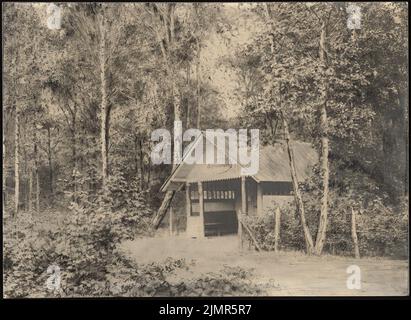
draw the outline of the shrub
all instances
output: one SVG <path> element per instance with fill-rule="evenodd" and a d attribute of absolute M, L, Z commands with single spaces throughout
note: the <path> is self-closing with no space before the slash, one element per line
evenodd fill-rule
<path fill-rule="evenodd" d="M 35 222 L 30 214 L 26 215 L 20 214 L 17 219 L 11 220 L 7 227 L 8 232 L 5 236 L 4 255 L 6 263 L 5 268 L 5 296 L 21 297 L 37 295 L 44 296 L 50 295 L 45 286 L 46 280 L 51 275 L 46 273 L 47 267 L 53 264 L 58 265 L 61 270 L 61 287 L 63 291 L 56 294 L 69 296 L 78 295 L 105 295 L 110 293 L 107 287 L 108 266 L 112 263 L 116 256 L 115 250 L 118 243 L 125 239 L 132 239 L 137 234 L 147 233 L 147 225 L 152 213 L 144 201 L 144 195 L 128 189 L 121 177 L 110 179 L 107 192 L 99 194 L 93 194 L 82 191 L 76 192 L 75 201 L 71 203 L 70 210 L 61 226 L 56 225 L 51 228 L 34 228 L 40 225 L 40 216 L 35 216 Z"/>
<path fill-rule="evenodd" d="M 297 216 L 295 208 L 292 204 L 288 205 L 284 205 L 279 208 L 281 212 L 281 222 L 279 244 L 280 249 L 284 249 L 303 250 L 305 245 L 300 222 L 299 216 Z M 261 248 L 268 251 L 274 250 L 275 240 L 274 232 L 275 226 L 275 215 L 276 207 L 273 206 L 267 210 L 264 215 L 259 217 L 251 216 L 246 217 L 246 221 L 252 230 L 255 237 Z"/>
<path fill-rule="evenodd" d="M 351 233 L 351 206 L 357 213 L 356 222 L 361 256 L 386 256 L 400 258 L 406 258 L 408 254 L 408 199 L 404 199 L 396 206 L 385 205 L 380 197 L 376 196 L 365 204 L 358 203 L 349 198 L 332 194 L 330 204 L 327 229 L 327 236 L 323 252 L 342 255 L 353 255 L 353 245 Z M 294 205 L 281 207 L 281 223 L 279 244 L 281 249 L 304 250 L 305 246 L 300 219 L 295 210 Z M 267 211 L 263 217 L 247 217 L 247 222 L 253 231 L 255 237 L 262 249 L 270 251 L 274 249 L 275 207 Z M 314 201 L 305 201 L 305 209 L 309 227 L 313 237 L 315 239 L 319 213 Z"/>
<path fill-rule="evenodd" d="M 218 272 L 206 274 L 196 279 L 192 280 L 187 283 L 181 283 L 175 286 L 174 285 L 175 290 L 174 295 L 181 296 L 245 296 L 260 295 L 264 294 L 264 290 L 260 287 L 251 281 L 253 275 L 252 271 L 237 267 L 226 266 Z"/>
<path fill-rule="evenodd" d="M 45 217 L 20 214 L 16 219 L 9 221 L 5 228 L 4 255 L 4 296 L 9 297 L 65 297 L 88 296 L 98 297 L 107 296 L 163 296 L 251 294 L 260 292 L 256 287 L 251 285 L 248 272 L 238 269 L 227 269 L 215 274 L 210 274 L 185 282 L 170 283 L 168 276 L 178 269 L 187 269 L 189 265 L 183 260 L 169 259 L 164 262 L 141 265 L 127 258 L 116 247 L 122 240 L 132 238 L 136 235 L 145 233 L 144 219 L 149 218 L 150 213 L 139 195 L 127 196 L 130 202 L 122 201 L 121 180 L 119 184 L 110 184 L 108 194 L 92 195 L 83 192 L 77 194 L 77 201 L 72 203 L 63 223 L 50 226 L 46 223 L 41 223 Z M 59 291 L 50 291 L 45 284 L 52 274 L 46 273 L 50 265 L 57 265 L 60 269 L 61 282 Z M 52 212 L 48 212 L 49 218 L 54 216 Z"/>

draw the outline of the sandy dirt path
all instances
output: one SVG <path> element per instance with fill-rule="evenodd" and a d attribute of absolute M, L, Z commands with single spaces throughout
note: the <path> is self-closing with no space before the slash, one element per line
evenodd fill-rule
<path fill-rule="evenodd" d="M 122 244 L 122 249 L 131 257 L 140 263 L 161 262 L 170 257 L 178 259 L 184 258 L 188 262 L 193 264 L 188 271 L 182 271 L 174 276 L 180 280 L 186 278 L 195 278 L 205 273 L 218 271 L 227 266 L 237 266 L 247 269 L 253 269 L 253 281 L 263 287 L 269 296 L 355 296 L 359 295 L 372 296 L 395 296 L 408 294 L 408 262 L 403 260 L 395 260 L 372 258 L 357 259 L 337 256 L 310 257 L 298 252 L 258 252 L 246 250 L 240 251 L 236 237 L 227 236 L 204 239 L 189 239 L 181 237 L 144 238 L 126 242 Z M 361 273 L 361 289 L 348 289 L 346 283 L 349 276 L 346 269 L 351 265 L 359 265 Z"/>

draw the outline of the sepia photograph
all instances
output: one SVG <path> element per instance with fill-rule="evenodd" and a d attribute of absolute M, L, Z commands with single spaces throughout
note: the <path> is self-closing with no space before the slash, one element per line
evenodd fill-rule
<path fill-rule="evenodd" d="M 218 3 L 204 2 L 24 2 L 2 3 L 2 255 L 3 299 L 131 298 L 246 297 L 409 297 L 409 145 L 408 2 L 265 2 Z M 253 306 L 244 303 L 203 306 L 202 315 L 248 315 Z M 201 311 L 188 307 L 164 304 L 156 314 L 192 316 Z"/>

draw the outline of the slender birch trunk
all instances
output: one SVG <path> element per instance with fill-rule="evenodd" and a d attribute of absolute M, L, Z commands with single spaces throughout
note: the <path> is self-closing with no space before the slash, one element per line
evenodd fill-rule
<path fill-rule="evenodd" d="M 279 88 L 280 89 L 279 100 L 279 104 L 280 112 L 282 120 L 284 133 L 284 138 L 286 142 L 291 176 L 296 207 L 301 219 L 301 223 L 303 228 L 303 232 L 306 245 L 306 250 L 309 255 L 314 254 L 314 243 L 306 220 L 305 213 L 304 205 L 302 199 L 301 193 L 299 189 L 295 166 L 294 157 L 293 151 L 290 144 L 290 136 L 287 121 L 281 109 L 281 82 Z M 273 63 L 275 63 L 274 46 L 275 41 L 274 36 L 274 27 L 272 13 L 269 5 L 266 2 L 265 6 L 265 10 L 269 25 L 272 31 L 272 35 L 270 39 L 270 50 L 272 55 Z M 273 142 L 275 138 L 273 135 Z"/>
<path fill-rule="evenodd" d="M 48 158 L 49 172 L 49 176 L 50 190 L 52 198 L 53 198 L 54 194 L 53 181 L 53 173 L 51 147 L 51 130 L 49 126 L 47 127 L 48 141 Z"/>
<path fill-rule="evenodd" d="M 102 12 L 101 17 L 100 26 L 100 46 L 99 50 L 100 64 L 101 95 L 101 127 L 100 131 L 101 135 L 101 146 L 102 168 L 102 186 L 104 191 L 106 189 L 107 181 L 107 143 L 107 105 L 106 77 L 106 39 L 105 28 L 104 15 Z"/>
<path fill-rule="evenodd" d="M 72 173 L 72 182 L 73 192 L 72 201 L 75 202 L 77 201 L 77 180 L 76 176 L 77 172 L 77 148 L 76 131 L 77 127 L 76 126 L 76 121 L 77 107 L 78 106 L 74 105 L 74 110 L 72 116 L 71 141 L 72 161 L 73 166 Z"/>
<path fill-rule="evenodd" d="M 314 254 L 314 245 L 312 237 L 306 221 L 304 206 L 299 188 L 298 183 L 295 166 L 294 157 L 293 151 L 290 145 L 290 137 L 288 128 L 288 124 L 283 114 L 282 116 L 283 124 L 288 156 L 293 187 L 294 195 L 296 206 L 301 218 L 301 223 L 303 228 L 304 236 L 306 244 L 306 248 L 307 254 Z"/>
<path fill-rule="evenodd" d="M 139 166 L 138 170 L 139 182 L 139 187 L 142 192 L 144 188 L 144 161 L 143 156 L 144 158 L 143 150 L 143 146 L 142 139 L 139 139 L 138 143 L 139 147 Z"/>
<path fill-rule="evenodd" d="M 38 144 L 36 131 L 34 131 L 34 162 L 35 166 L 34 168 L 36 184 L 36 211 L 39 212 L 40 212 L 40 190 L 39 171 L 39 161 Z"/>
<path fill-rule="evenodd" d="M 140 174 L 139 169 L 140 171 L 139 158 L 138 140 L 138 138 L 136 135 L 134 138 L 134 142 L 135 164 L 135 170 L 136 178 L 139 179 L 140 179 Z M 140 181 L 138 185 L 139 191 L 141 191 L 141 186 Z"/>
<path fill-rule="evenodd" d="M 190 122 L 191 112 L 190 103 L 187 103 L 186 114 L 186 128 L 190 128 L 190 126 L 191 120 Z M 190 90 L 190 64 L 187 64 L 186 69 L 186 85 L 188 90 Z"/>
<path fill-rule="evenodd" d="M 351 206 L 351 232 L 353 243 L 354 248 L 354 252 L 355 258 L 360 258 L 360 254 L 359 249 L 358 240 L 356 226 L 356 212 Z"/>
<path fill-rule="evenodd" d="M 21 165 L 21 170 L 23 174 L 22 175 L 21 180 L 24 181 L 20 192 L 20 201 L 22 202 L 24 210 L 25 211 L 27 210 L 28 194 L 26 181 L 27 183 L 28 167 L 27 150 L 26 146 L 24 142 L 26 141 L 27 141 L 27 125 L 26 121 L 23 123 L 20 122 L 20 140 L 23 141 L 20 145 L 22 158 L 23 158 L 23 165 Z"/>
<path fill-rule="evenodd" d="M 197 36 L 196 41 L 197 50 L 196 73 L 196 93 L 197 111 L 197 115 L 196 128 L 200 130 L 201 120 L 201 102 L 200 95 L 201 91 L 200 80 L 200 50 L 201 50 L 198 38 Z"/>
<path fill-rule="evenodd" d="M 35 171 L 36 177 L 36 210 L 39 214 L 40 210 L 40 187 L 39 170 L 38 165 L 37 163 Z"/>
<path fill-rule="evenodd" d="M 33 170 L 34 169 L 30 168 L 29 173 L 29 211 L 32 212 L 33 192 Z"/>
<path fill-rule="evenodd" d="M 145 178 L 143 174 L 143 179 L 144 177 L 146 182 L 145 184 L 147 189 L 150 189 L 151 185 L 151 170 L 152 166 L 148 165 L 145 171 L 146 175 L 146 177 Z M 148 147 L 147 145 L 148 150 L 152 150 L 151 145 L 151 143 L 149 139 L 148 141 Z"/>
<path fill-rule="evenodd" d="M 316 255 L 321 255 L 326 238 L 326 234 L 328 215 L 329 178 L 329 163 L 328 159 L 329 153 L 328 125 L 327 110 L 327 93 L 328 87 L 327 80 L 323 78 L 322 91 L 322 100 L 320 110 L 321 147 L 320 162 L 322 178 L 322 188 L 321 207 L 319 224 L 316 241 L 315 249 Z M 327 63 L 326 56 L 326 47 L 327 35 L 326 24 L 324 20 L 321 27 L 320 44 L 320 61 L 325 72 Z"/>
<path fill-rule="evenodd" d="M 400 100 L 402 101 L 405 100 L 403 104 L 405 106 L 403 107 L 404 113 L 404 130 L 405 150 L 405 155 L 406 159 L 405 163 L 404 184 L 404 196 L 408 197 L 409 193 L 409 119 L 408 108 L 407 93 L 400 93 L 400 96 L 404 98 Z"/>
<path fill-rule="evenodd" d="M 174 110 L 174 121 L 181 121 L 182 117 L 180 102 L 180 98 L 178 89 L 176 85 L 176 80 L 171 78 L 171 77 L 176 75 L 175 67 L 170 64 L 171 53 L 173 52 L 175 46 L 174 41 L 175 41 L 174 16 L 174 5 L 169 6 L 168 19 L 163 19 L 164 23 L 164 30 L 166 35 L 165 39 L 168 44 L 167 50 L 164 45 L 161 37 L 160 32 L 156 31 L 157 39 L 159 43 L 166 68 L 167 72 L 166 76 L 171 83 L 171 94 Z M 161 205 L 156 214 L 153 218 L 152 223 L 155 229 L 157 229 L 165 215 L 175 195 L 175 191 L 167 191 Z M 172 171 L 176 168 L 176 164 L 173 164 Z M 168 26 L 166 20 L 170 21 Z M 175 151 L 174 149 L 173 155 Z"/>
<path fill-rule="evenodd" d="M 5 125 L 3 124 L 2 132 L 3 136 L 3 156 L 2 154 L 3 166 L 2 184 L 3 190 L 2 188 L 3 204 L 2 202 L 3 213 L 5 212 L 7 196 L 6 187 L 7 170 L 6 159 L 6 138 L 4 130 Z"/>
<path fill-rule="evenodd" d="M 14 164 L 15 176 L 15 201 L 14 216 L 17 216 L 19 209 L 19 203 L 20 181 L 19 170 L 20 164 L 19 157 L 20 139 L 19 135 L 20 127 L 19 120 L 20 122 L 20 117 L 19 110 L 17 104 L 16 105 L 15 127 L 15 160 Z"/>

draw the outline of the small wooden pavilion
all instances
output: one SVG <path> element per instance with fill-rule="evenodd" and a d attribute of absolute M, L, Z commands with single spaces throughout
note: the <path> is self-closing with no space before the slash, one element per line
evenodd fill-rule
<path fill-rule="evenodd" d="M 241 166 L 237 164 L 188 164 L 184 162 L 186 155 L 163 185 L 160 191 L 180 190 L 185 189 L 185 202 L 187 219 L 186 234 L 190 237 L 197 238 L 230 234 L 236 234 L 238 229 L 238 218 L 240 213 L 248 215 L 263 215 L 267 207 L 277 203 L 293 201 L 292 192 L 292 183 L 286 146 L 284 141 L 278 141 L 272 146 L 260 147 L 259 164 L 259 170 L 255 175 L 245 176 L 241 174 Z M 292 144 L 298 181 L 302 181 L 310 174 L 311 168 L 317 161 L 318 157 L 316 152 L 309 143 L 294 141 Z M 214 140 L 210 143 L 215 146 Z"/>

